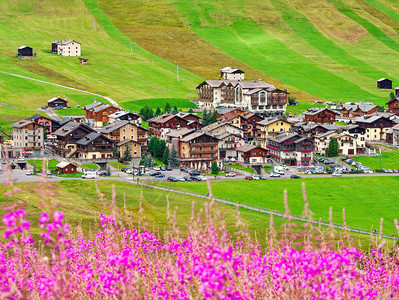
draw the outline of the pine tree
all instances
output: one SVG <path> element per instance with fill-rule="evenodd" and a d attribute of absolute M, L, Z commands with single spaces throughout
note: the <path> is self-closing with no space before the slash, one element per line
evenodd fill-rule
<path fill-rule="evenodd" d="M 155 155 L 158 159 L 162 160 L 163 159 L 163 155 L 166 147 L 166 143 L 165 140 L 158 140 L 158 142 L 157 146 L 155 150 Z"/>
<path fill-rule="evenodd" d="M 338 142 L 336 138 L 331 138 L 329 144 L 328 148 L 326 152 L 326 156 L 329 157 L 333 157 L 338 156 L 339 150 Z"/>
<path fill-rule="evenodd" d="M 174 106 L 172 112 L 171 110 L 171 114 L 176 115 L 179 111 L 176 106 Z"/>
<path fill-rule="evenodd" d="M 390 100 L 392 100 L 396 98 L 395 94 L 396 93 L 392 92 L 390 94 Z"/>
<path fill-rule="evenodd" d="M 129 149 L 128 145 L 126 145 L 125 150 L 123 156 L 122 160 L 123 159 L 125 161 L 130 161 L 132 159 Z"/>
<path fill-rule="evenodd" d="M 145 167 L 149 167 L 148 168 L 152 167 L 153 163 L 152 165 L 152 158 L 149 156 L 147 156 L 144 163 Z"/>
<path fill-rule="evenodd" d="M 179 161 L 177 154 L 177 151 L 173 145 L 171 152 L 170 151 L 169 162 L 169 166 L 172 166 L 170 167 L 175 168 L 179 167 L 180 164 Z"/>
<path fill-rule="evenodd" d="M 211 165 L 211 172 L 213 175 L 217 175 L 218 174 L 220 170 L 218 166 L 216 161 L 213 161 Z"/>
<path fill-rule="evenodd" d="M 37 175 L 37 168 L 35 164 L 33 166 L 33 172 L 32 170 L 33 175 Z"/>
<path fill-rule="evenodd" d="M 146 156 L 142 156 L 140 160 L 139 165 L 145 165 Z"/>
<path fill-rule="evenodd" d="M 167 102 L 164 107 L 164 113 L 169 113 L 171 111 L 171 107 L 169 103 L 170 102 Z"/>
<path fill-rule="evenodd" d="M 194 113 L 193 109 L 191 108 L 189 108 L 188 113 Z"/>
<path fill-rule="evenodd" d="M 167 146 L 164 151 L 162 160 L 165 165 L 168 165 L 169 159 L 169 149 Z"/>
<path fill-rule="evenodd" d="M 113 148 L 113 157 L 119 159 L 120 157 L 120 152 L 115 145 Z"/>
<path fill-rule="evenodd" d="M 218 116 L 216 112 L 217 111 L 212 111 L 214 112 L 210 112 L 208 116 L 208 121 L 207 125 L 209 125 L 216 122 L 218 117 Z"/>
<path fill-rule="evenodd" d="M 203 126 L 207 126 L 209 121 L 209 115 L 206 109 L 204 109 L 202 117 L 202 124 Z"/>
<path fill-rule="evenodd" d="M 157 116 L 161 115 L 161 110 L 158 106 L 155 112 L 155 116 Z"/>

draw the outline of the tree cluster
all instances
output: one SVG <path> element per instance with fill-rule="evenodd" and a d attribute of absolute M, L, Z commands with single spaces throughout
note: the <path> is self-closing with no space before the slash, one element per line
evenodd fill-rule
<path fill-rule="evenodd" d="M 202 117 L 202 125 L 205 126 L 209 125 L 216 122 L 218 117 L 218 116 L 215 110 L 211 111 L 208 112 L 206 109 L 204 109 Z"/>
<path fill-rule="evenodd" d="M 154 117 L 154 113 L 153 108 L 146 104 L 143 108 L 141 108 L 139 113 L 142 117 L 144 121 L 146 121 Z"/>
<path fill-rule="evenodd" d="M 148 144 L 148 149 L 152 156 L 157 158 L 161 160 L 163 160 L 164 153 L 166 148 L 166 144 L 165 140 L 158 139 L 158 138 L 154 136 L 154 137 L 151 138 Z"/>

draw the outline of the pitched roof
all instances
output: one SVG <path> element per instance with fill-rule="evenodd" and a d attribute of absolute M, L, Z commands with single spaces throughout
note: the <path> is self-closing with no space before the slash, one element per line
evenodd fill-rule
<path fill-rule="evenodd" d="M 385 104 L 388 105 L 394 102 L 399 101 L 399 98 L 396 98 L 392 99 Z"/>
<path fill-rule="evenodd" d="M 346 103 L 341 106 L 340 109 L 345 109 L 349 111 L 354 111 L 358 109 L 358 108 L 364 112 L 368 112 L 378 106 L 372 103 L 368 102 L 360 102 L 354 103 L 348 102 L 350 103 Z"/>
<path fill-rule="evenodd" d="M 125 139 L 127 140 L 123 140 L 117 143 L 116 146 L 118 146 L 118 147 L 123 145 L 129 142 L 131 142 L 135 144 L 140 144 L 140 143 L 130 139 Z"/>
<path fill-rule="evenodd" d="M 302 114 L 306 115 L 310 115 L 312 116 L 317 114 L 325 110 L 331 111 L 332 112 L 337 115 L 338 113 L 328 108 L 316 107 L 314 107 L 309 109 Z"/>
<path fill-rule="evenodd" d="M 215 135 L 216 138 L 220 140 L 221 140 L 229 136 L 233 136 L 238 138 L 243 139 L 242 137 L 236 134 L 229 132 L 224 132 L 224 133 L 217 135 Z"/>
<path fill-rule="evenodd" d="M 80 43 L 74 40 L 69 39 L 65 40 L 57 40 L 52 43 L 55 43 L 59 45 L 66 45 L 70 43 L 74 42 L 78 44 L 80 44 Z"/>
<path fill-rule="evenodd" d="M 51 121 L 53 121 L 53 120 L 47 117 L 42 116 L 36 113 L 36 114 L 30 117 L 26 118 L 26 120 L 33 120 L 31 121 L 36 120 L 40 118 L 44 118 L 47 119 Z"/>
<path fill-rule="evenodd" d="M 128 124 L 129 123 L 128 121 L 120 120 L 119 120 L 104 127 L 99 129 L 98 132 L 103 133 L 110 133 Z"/>
<path fill-rule="evenodd" d="M 328 132 L 321 133 L 317 135 L 314 136 L 314 138 L 320 138 L 333 134 L 337 133 L 334 131 L 326 131 Z"/>
<path fill-rule="evenodd" d="M 100 105 L 104 105 L 100 102 L 94 102 L 94 103 L 84 106 L 84 109 L 89 110 Z"/>
<path fill-rule="evenodd" d="M 81 127 L 89 130 L 90 131 L 95 131 L 90 127 L 81 123 L 78 123 L 70 121 L 58 129 L 54 132 L 54 135 L 62 136 L 66 136 L 71 133 L 76 129 L 79 127 Z"/>
<path fill-rule="evenodd" d="M 36 126 L 40 126 L 45 127 L 42 125 L 38 124 L 33 121 L 29 120 L 23 120 L 19 121 L 10 125 L 14 128 L 22 128 L 27 126 L 31 124 L 35 124 Z"/>
<path fill-rule="evenodd" d="M 26 46 L 22 46 L 17 49 L 20 49 L 28 48 L 32 49 L 32 47 Z"/>
<path fill-rule="evenodd" d="M 199 117 L 196 113 L 180 112 L 176 114 L 178 116 L 182 118 L 184 118 L 190 115 L 192 115 L 199 118 Z"/>
<path fill-rule="evenodd" d="M 68 102 L 68 101 L 59 97 L 54 97 L 52 98 L 48 100 L 47 99 L 47 103 L 49 103 L 54 102 L 54 101 L 59 99 L 64 101 L 67 102 Z"/>
<path fill-rule="evenodd" d="M 217 88 L 221 86 L 223 84 L 227 85 L 228 84 L 232 84 L 235 88 L 238 84 L 239 85 L 244 89 L 265 89 L 270 88 L 275 89 L 275 86 L 273 85 L 260 80 L 249 81 L 231 80 L 206 80 L 196 87 L 198 88 L 205 83 L 209 85 L 213 88 Z"/>
<path fill-rule="evenodd" d="M 236 148 L 236 151 L 243 152 L 247 152 L 252 150 L 256 148 L 257 148 L 259 147 L 254 145 L 248 144 L 246 144 L 240 147 Z"/>
<path fill-rule="evenodd" d="M 197 138 L 203 135 L 206 135 L 211 137 L 214 138 L 213 136 L 206 133 L 199 131 L 195 131 L 197 132 L 194 132 L 188 135 L 181 139 L 182 142 L 187 142 Z"/>
<path fill-rule="evenodd" d="M 196 131 L 194 129 L 186 128 L 180 128 L 178 129 L 171 129 L 169 133 L 167 133 L 167 136 L 171 138 L 183 137 Z"/>
<path fill-rule="evenodd" d="M 280 121 L 291 124 L 290 122 L 282 120 L 283 119 L 275 118 L 268 118 L 270 119 L 265 119 L 261 121 L 257 122 L 258 125 L 267 126 L 276 122 L 280 122 Z"/>
<path fill-rule="evenodd" d="M 136 119 L 140 118 L 140 115 L 139 114 L 127 111 L 121 110 L 122 111 L 118 111 L 108 116 L 110 118 L 118 118 L 122 117 L 126 115 L 131 115 Z"/>
<path fill-rule="evenodd" d="M 70 162 L 63 161 L 56 165 L 57 168 L 65 168 L 66 166 L 71 165 L 76 166 L 76 165 Z"/>
<path fill-rule="evenodd" d="M 244 72 L 238 69 L 237 69 L 230 67 L 226 67 L 220 70 L 220 71 L 224 73 L 244 73 Z"/>
<path fill-rule="evenodd" d="M 367 123 L 369 124 L 374 122 L 382 118 L 384 118 L 390 121 L 390 120 L 382 116 L 376 115 L 369 116 L 371 115 L 367 116 L 362 116 L 354 119 L 355 123 Z"/>
<path fill-rule="evenodd" d="M 94 132 L 92 132 L 86 135 L 82 138 L 76 141 L 76 144 L 83 145 L 87 145 L 91 142 L 95 140 L 99 137 L 102 136 L 100 133 Z M 104 135 L 103 137 L 105 138 Z"/>
<path fill-rule="evenodd" d="M 382 78 L 378 80 L 376 81 L 378 82 L 380 82 L 386 80 L 392 81 L 386 78 Z"/>
<path fill-rule="evenodd" d="M 273 138 L 270 138 L 270 140 L 273 140 L 279 143 L 282 142 L 283 142 L 291 138 L 296 137 L 301 137 L 298 134 L 294 133 L 283 133 Z"/>
<path fill-rule="evenodd" d="M 94 107 L 93 112 L 98 112 L 103 110 L 111 106 L 112 105 L 106 104 L 102 104 L 104 105 Z"/>

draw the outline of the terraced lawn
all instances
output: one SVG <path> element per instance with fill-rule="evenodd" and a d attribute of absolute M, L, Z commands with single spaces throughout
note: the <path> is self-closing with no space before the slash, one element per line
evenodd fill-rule
<path fill-rule="evenodd" d="M 395 148 L 385 147 L 381 147 L 382 152 L 382 156 L 373 156 L 369 157 L 367 156 L 363 156 L 355 157 L 354 159 L 359 162 L 366 166 L 370 167 L 372 170 L 384 168 L 387 169 L 399 169 L 399 151 Z M 379 152 L 379 150 L 376 151 Z"/>

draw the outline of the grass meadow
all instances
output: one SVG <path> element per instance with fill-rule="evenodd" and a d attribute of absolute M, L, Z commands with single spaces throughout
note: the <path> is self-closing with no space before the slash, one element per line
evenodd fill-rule
<path fill-rule="evenodd" d="M 382 152 L 381 151 L 382 156 L 363 156 L 355 157 L 354 159 L 359 162 L 366 166 L 367 166 L 373 170 L 378 169 L 384 168 L 387 169 L 399 169 L 399 152 L 396 148 L 386 147 L 380 145 L 377 147 L 381 148 Z M 379 152 L 378 148 L 377 151 Z"/>
<path fill-rule="evenodd" d="M 384 177 L 364 177 L 320 178 L 302 179 L 298 180 L 286 179 L 259 181 L 212 181 L 212 188 L 215 197 L 222 197 L 245 203 L 275 210 L 284 211 L 283 190 L 288 190 L 288 202 L 291 213 L 301 215 L 303 208 L 303 201 L 301 187 L 303 181 L 306 185 L 306 190 L 310 205 L 310 209 L 314 214 L 313 218 L 327 220 L 329 216 L 329 207 L 333 207 L 333 220 L 337 223 L 343 223 L 342 209 L 345 208 L 347 224 L 354 227 L 370 230 L 372 226 L 378 230 L 380 219 L 384 217 L 384 232 L 388 234 L 395 233 L 393 221 L 397 216 L 397 207 L 399 203 L 399 177 L 382 176 Z M 207 193 L 206 184 L 193 182 L 187 183 L 170 183 L 165 181 L 160 184 L 174 187 L 180 189 L 203 193 Z"/>

